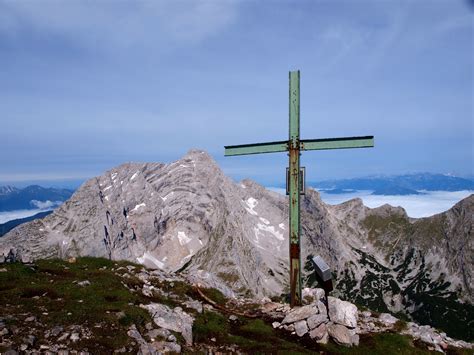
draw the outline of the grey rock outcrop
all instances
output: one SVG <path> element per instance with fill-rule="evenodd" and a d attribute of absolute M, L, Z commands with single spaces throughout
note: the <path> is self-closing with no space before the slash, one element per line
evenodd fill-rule
<path fill-rule="evenodd" d="M 352 345 L 351 336 L 348 329 L 344 326 L 343 325 L 331 323 L 327 326 L 329 336 L 337 343 L 341 345 L 347 346 L 351 346 Z"/>
<path fill-rule="evenodd" d="M 3 237 L 0 242 L 0 254 L 7 254 L 12 247 L 18 255 L 34 259 L 57 257 L 65 258 L 86 255 L 129 260 L 169 271 L 176 271 L 185 267 L 188 273 L 207 282 L 218 276 L 219 284 L 215 285 L 227 293 L 231 290 L 251 290 L 251 294 L 260 295 L 275 294 L 281 292 L 286 280 L 288 245 L 285 241 L 286 210 L 284 197 L 268 191 L 251 181 L 236 184 L 222 172 L 213 159 L 206 152 L 193 150 L 182 159 L 171 164 L 149 163 L 130 163 L 124 164 L 84 183 L 69 200 L 48 217 L 19 226 Z"/>
<path fill-rule="evenodd" d="M 342 325 L 347 327 L 354 328 L 357 326 L 358 316 L 358 311 L 357 307 L 353 304 L 349 302 L 338 299 L 333 297 L 329 297 L 329 314 L 330 320 L 334 323 Z"/>
<path fill-rule="evenodd" d="M 190 315 L 186 313 L 179 307 L 171 309 L 165 305 L 154 303 L 150 304 L 141 306 L 148 311 L 151 315 L 155 324 L 162 328 L 170 330 L 181 333 L 186 342 L 188 346 L 192 345 L 192 327 L 194 319 Z"/>

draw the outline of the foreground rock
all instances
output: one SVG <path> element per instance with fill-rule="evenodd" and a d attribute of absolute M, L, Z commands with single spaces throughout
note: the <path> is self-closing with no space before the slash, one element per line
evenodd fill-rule
<path fill-rule="evenodd" d="M 193 342 L 192 339 L 192 333 L 193 317 L 186 313 L 179 307 L 172 309 L 164 305 L 160 304 L 153 303 L 146 305 L 141 305 L 152 315 L 154 323 L 162 328 L 170 330 L 181 333 L 186 342 L 186 345 L 191 346 Z"/>
<path fill-rule="evenodd" d="M 330 339 L 340 345 L 349 347 L 359 345 L 359 334 L 378 333 L 392 331 L 396 331 L 412 337 L 416 340 L 420 340 L 433 350 L 444 352 L 449 346 L 467 349 L 474 349 L 474 344 L 450 338 L 446 334 L 428 326 L 421 326 L 412 322 L 406 323 L 387 313 L 383 313 L 376 316 L 368 311 L 359 311 L 354 304 L 334 297 L 329 297 L 329 311 L 328 313 L 324 302 L 324 291 L 320 289 L 305 289 L 303 294 L 314 296 L 308 299 L 312 303 L 292 309 L 286 305 L 273 302 L 264 302 L 261 307 L 262 312 L 276 321 L 271 325 L 275 328 L 282 329 L 299 337 L 308 337 L 317 343 L 326 344 Z"/>

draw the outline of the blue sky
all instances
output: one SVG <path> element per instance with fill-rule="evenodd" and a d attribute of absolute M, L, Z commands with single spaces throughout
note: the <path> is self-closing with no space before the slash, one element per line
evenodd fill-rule
<path fill-rule="evenodd" d="M 378 1 L 212 1 L 0 0 L 0 183 L 26 180 L 85 179 L 127 161 L 151 161 L 168 162 L 178 159 L 191 148 L 206 149 L 233 179 L 251 178 L 268 185 L 283 183 L 287 157 L 284 153 L 223 158 L 223 145 L 283 140 L 288 138 L 288 70 L 301 69 L 301 136 L 306 139 L 343 136 L 376 135 L 376 148 L 360 150 L 307 152 L 301 157 L 309 180 L 424 171 L 474 175 L 473 101 L 474 11 L 466 0 Z"/>

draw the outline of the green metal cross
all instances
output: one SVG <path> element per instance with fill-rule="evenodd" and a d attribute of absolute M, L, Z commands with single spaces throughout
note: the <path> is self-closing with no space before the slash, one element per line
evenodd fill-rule
<path fill-rule="evenodd" d="M 308 140 L 300 140 L 300 71 L 293 71 L 289 73 L 289 139 L 285 141 L 229 146 L 225 146 L 225 156 L 230 156 L 280 152 L 289 151 L 289 200 L 290 206 L 289 211 L 290 273 L 290 303 L 291 307 L 297 306 L 301 305 L 301 277 L 300 238 L 300 163 L 300 151 L 305 150 L 317 150 L 340 149 L 374 147 L 374 136 L 332 138 Z"/>

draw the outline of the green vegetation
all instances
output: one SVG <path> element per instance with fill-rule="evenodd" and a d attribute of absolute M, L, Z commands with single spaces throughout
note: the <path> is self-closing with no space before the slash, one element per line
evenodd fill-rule
<path fill-rule="evenodd" d="M 413 225 L 409 221 L 407 217 L 397 214 L 393 214 L 386 217 L 382 217 L 377 215 L 372 215 L 368 216 L 362 221 L 362 225 L 369 231 L 368 235 L 369 239 L 376 247 L 383 248 L 392 247 L 392 242 L 385 246 L 383 240 L 379 237 L 383 235 L 388 237 L 388 240 L 395 241 L 395 237 L 402 235 L 405 236 L 411 235 L 413 229 Z"/>
<path fill-rule="evenodd" d="M 18 333 L 18 343 L 29 331 L 30 324 L 24 322 L 24 319 L 33 314 L 36 318 L 34 326 L 37 330 L 35 334 L 40 341 L 46 331 L 56 326 L 65 327 L 79 325 L 92 331 L 92 337 L 88 339 L 84 338 L 72 345 L 73 348 L 82 349 L 86 348 L 100 352 L 121 347 L 131 342 L 127 334 L 128 327 L 133 323 L 140 329 L 151 319 L 147 311 L 139 307 L 139 303 L 148 303 L 140 293 L 132 293 L 120 282 L 124 281 L 130 285 L 140 286 L 140 281 L 134 277 L 123 278 L 115 274 L 113 270 L 123 266 L 131 265 L 138 268 L 142 267 L 126 262 L 114 262 L 106 259 L 85 257 L 79 259 L 74 263 L 56 259 L 38 261 L 35 266 L 29 266 L 18 263 L 4 265 L 8 272 L 0 272 L 0 314 L 12 316 L 7 319 L 7 325 L 26 328 Z M 81 286 L 77 283 L 88 280 L 90 285 Z"/>
<path fill-rule="evenodd" d="M 219 290 L 211 288 L 202 288 L 201 290 L 205 296 L 206 296 L 211 300 L 215 302 L 215 303 L 219 305 L 223 305 L 226 304 L 227 300 L 227 299 Z"/>
<path fill-rule="evenodd" d="M 230 273 L 221 272 L 217 273 L 217 275 L 218 277 L 228 284 L 231 285 L 236 282 L 239 281 L 240 277 L 239 275 L 235 273 Z"/>
<path fill-rule="evenodd" d="M 363 355 L 372 354 L 395 355 L 403 354 L 408 355 L 437 354 L 435 351 L 430 351 L 421 344 L 413 344 L 411 338 L 399 334 L 389 333 L 382 333 L 371 336 L 367 335 L 361 337 L 360 344 L 358 347 L 348 348 L 340 347 L 333 344 L 328 344 L 325 348 L 326 351 L 331 354 L 344 354 Z M 415 345 L 421 346 L 416 348 Z"/>
<path fill-rule="evenodd" d="M 206 343 L 223 346 L 228 346 L 235 345 L 242 351 L 248 353 L 268 353 L 309 354 L 314 353 L 304 346 L 295 341 L 285 339 L 286 334 L 283 335 L 282 332 L 275 330 L 261 319 L 250 319 L 239 317 L 237 321 L 233 322 L 228 320 L 227 316 L 209 311 L 207 311 L 197 316 L 193 326 L 193 334 L 195 342 L 202 343 Z"/>

